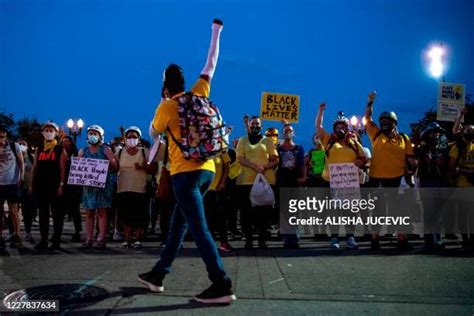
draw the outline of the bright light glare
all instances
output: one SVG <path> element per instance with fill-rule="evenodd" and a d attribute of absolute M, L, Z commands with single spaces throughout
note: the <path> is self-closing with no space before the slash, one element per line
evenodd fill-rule
<path fill-rule="evenodd" d="M 431 49 L 428 54 L 429 58 L 433 61 L 440 61 L 444 53 L 444 50 L 440 47 L 436 47 L 436 46 L 432 48 Z"/>
<path fill-rule="evenodd" d="M 350 122 L 352 126 L 356 126 L 358 122 L 358 119 L 355 115 L 351 117 Z"/>
<path fill-rule="evenodd" d="M 430 65 L 429 70 L 432 76 L 436 78 L 438 78 L 442 76 L 444 68 L 442 63 L 440 62 L 442 61 L 433 61 Z"/>
<path fill-rule="evenodd" d="M 84 124 L 84 121 L 81 119 L 80 118 L 77 122 L 77 127 L 79 128 L 83 128 Z"/>
<path fill-rule="evenodd" d="M 71 119 L 70 118 L 67 122 L 67 127 L 71 129 L 72 129 L 74 125 L 74 121 Z"/>
<path fill-rule="evenodd" d="M 365 126 L 367 123 L 367 119 L 366 121 L 365 115 L 362 119 L 362 124 Z"/>

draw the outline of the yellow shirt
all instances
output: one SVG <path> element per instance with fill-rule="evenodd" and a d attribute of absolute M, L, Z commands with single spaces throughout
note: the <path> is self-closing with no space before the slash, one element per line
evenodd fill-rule
<path fill-rule="evenodd" d="M 322 175 L 322 178 L 327 181 L 330 181 L 329 172 L 329 164 L 344 163 L 352 163 L 356 161 L 360 157 L 365 156 L 361 145 L 357 142 L 352 142 L 353 146 L 358 150 L 358 155 L 351 147 L 343 145 L 336 141 L 329 149 L 328 146 L 331 139 L 331 134 L 326 133 L 322 139 L 321 142 L 325 151 L 330 150 L 327 152 L 325 164 Z"/>
<path fill-rule="evenodd" d="M 209 188 L 210 191 L 216 190 L 220 182 L 223 175 L 223 168 L 225 164 L 229 164 L 230 162 L 230 158 L 228 154 L 229 153 L 223 153 L 223 154 L 214 158 L 215 170 L 215 174 L 212 182 Z"/>
<path fill-rule="evenodd" d="M 156 111 L 152 122 L 155 130 L 159 133 L 165 132 L 169 134 L 168 127 L 176 140 L 180 139 L 180 133 L 178 111 L 178 102 L 174 99 L 184 94 L 182 93 L 171 99 L 161 102 Z M 204 162 L 197 162 L 185 159 L 181 151 L 172 138 L 168 135 L 169 143 L 170 174 L 173 175 L 180 173 L 201 170 L 207 170 L 215 172 L 214 161 L 211 159 Z M 210 84 L 200 77 L 193 87 L 191 91 L 196 95 L 208 97 L 210 93 Z"/>
<path fill-rule="evenodd" d="M 474 169 L 474 143 L 471 142 L 469 146 L 466 150 L 463 157 L 459 160 L 459 167 L 467 169 Z M 472 187 L 474 184 L 469 181 L 468 178 L 462 175 L 458 175 L 456 178 L 456 187 Z M 455 159 L 458 159 L 459 151 L 458 147 L 455 145 L 450 148 L 449 156 Z"/>
<path fill-rule="evenodd" d="M 385 178 L 387 179 L 399 177 L 405 175 L 406 160 L 406 156 L 412 156 L 414 155 L 411 141 L 406 139 L 400 135 L 401 141 L 389 137 L 382 133 L 375 139 L 375 137 L 380 130 L 373 121 L 369 121 L 366 126 L 367 132 L 372 145 L 372 155 L 370 172 L 369 176 L 376 178 Z"/>
<path fill-rule="evenodd" d="M 264 137 L 255 145 L 250 144 L 247 136 L 243 136 L 239 141 L 236 150 L 236 157 L 242 157 L 257 165 L 264 165 L 268 164 L 270 156 L 278 156 L 275 146 L 271 138 Z M 241 172 L 237 178 L 236 185 L 252 185 L 254 182 L 257 175 L 256 171 L 248 167 L 241 165 Z M 270 184 L 274 185 L 276 182 L 275 169 L 267 169 L 264 174 L 265 177 Z"/>

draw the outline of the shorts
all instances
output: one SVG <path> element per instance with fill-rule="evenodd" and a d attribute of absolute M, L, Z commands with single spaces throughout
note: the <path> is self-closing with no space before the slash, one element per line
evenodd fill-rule
<path fill-rule="evenodd" d="M 9 203 L 18 203 L 20 200 L 20 190 L 17 184 L 12 184 L 14 185 L 0 185 L 0 212 L 2 215 L 4 211 L 3 209 L 3 205 L 6 200 Z"/>

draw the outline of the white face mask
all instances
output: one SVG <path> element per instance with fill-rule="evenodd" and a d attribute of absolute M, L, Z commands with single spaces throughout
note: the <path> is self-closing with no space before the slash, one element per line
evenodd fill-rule
<path fill-rule="evenodd" d="M 55 133 L 53 132 L 43 132 L 43 135 L 46 140 L 49 141 L 53 140 L 55 137 Z"/>
<path fill-rule="evenodd" d="M 23 145 L 19 145 L 19 148 L 22 153 L 26 153 L 27 151 L 27 146 Z"/>
<path fill-rule="evenodd" d="M 127 142 L 127 146 L 131 147 L 132 148 L 136 147 L 138 145 L 139 141 L 139 139 L 133 138 L 129 138 L 125 141 Z"/>

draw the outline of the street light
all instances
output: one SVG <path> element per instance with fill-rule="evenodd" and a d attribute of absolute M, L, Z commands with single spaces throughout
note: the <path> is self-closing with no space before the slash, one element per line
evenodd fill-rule
<path fill-rule="evenodd" d="M 441 77 L 442 77 L 442 81 L 444 82 L 444 78 L 445 66 L 443 62 L 443 58 L 445 54 L 445 48 L 444 50 L 443 45 L 442 43 L 438 46 L 439 45 L 432 46 L 427 55 L 428 55 L 429 61 L 430 59 L 429 71 L 432 76 L 437 79 Z"/>
<path fill-rule="evenodd" d="M 84 125 L 84 121 L 82 119 L 78 119 L 77 121 L 72 120 L 74 119 L 69 119 L 67 122 L 67 126 L 69 130 L 69 136 L 72 136 L 74 140 L 74 144 L 75 142 L 76 144 L 77 136 L 81 137 L 80 136 L 82 132 L 82 129 Z"/>
<path fill-rule="evenodd" d="M 355 115 L 353 115 L 350 119 L 350 123 L 352 127 L 352 130 L 358 133 L 360 136 L 364 134 L 365 132 L 365 117 L 361 118 L 363 119 L 361 120 Z"/>

